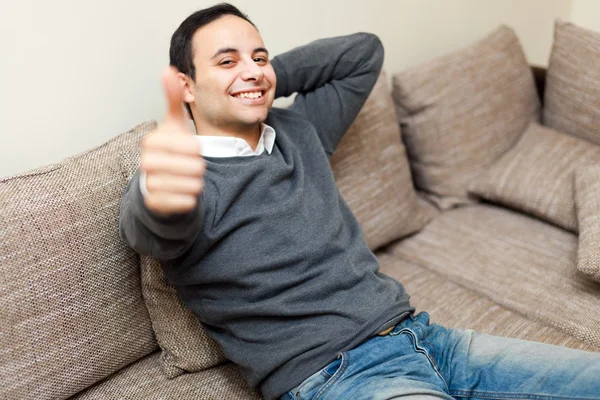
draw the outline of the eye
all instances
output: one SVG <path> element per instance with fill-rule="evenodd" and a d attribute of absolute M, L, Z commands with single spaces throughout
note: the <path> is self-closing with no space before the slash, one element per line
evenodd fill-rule
<path fill-rule="evenodd" d="M 224 66 L 227 66 L 232 65 L 234 61 L 232 60 L 226 60 L 222 62 L 218 65 Z"/>
<path fill-rule="evenodd" d="M 267 59 L 263 57 L 258 57 L 254 58 L 254 61 L 258 63 L 266 63 L 267 61 Z"/>

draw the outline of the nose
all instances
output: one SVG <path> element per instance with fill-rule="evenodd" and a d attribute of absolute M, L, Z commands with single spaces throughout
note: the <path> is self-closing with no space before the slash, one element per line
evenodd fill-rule
<path fill-rule="evenodd" d="M 244 64 L 243 69 L 241 73 L 241 78 L 245 81 L 256 81 L 258 82 L 262 80 L 264 73 L 261 67 L 257 65 L 254 59 L 248 59 Z"/>

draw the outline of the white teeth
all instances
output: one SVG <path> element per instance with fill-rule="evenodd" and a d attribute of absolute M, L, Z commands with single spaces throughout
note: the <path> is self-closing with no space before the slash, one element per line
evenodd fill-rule
<path fill-rule="evenodd" d="M 262 92 L 242 92 L 244 93 L 239 93 L 234 96 L 238 98 L 243 98 L 254 99 L 262 97 Z"/>

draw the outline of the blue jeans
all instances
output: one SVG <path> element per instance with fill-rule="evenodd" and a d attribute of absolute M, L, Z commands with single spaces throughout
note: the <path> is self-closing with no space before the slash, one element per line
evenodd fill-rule
<path fill-rule="evenodd" d="M 443 399 L 464 398 L 487 399 L 600 399 L 600 353 L 588 352 L 539 343 L 480 334 L 470 330 L 447 329 L 437 324 L 430 324 L 428 314 L 424 312 L 406 318 L 385 336 L 376 336 L 349 351 L 340 353 L 337 359 L 282 396 L 281 400 L 335 399 L 352 400 L 368 399 L 427 398 Z"/>

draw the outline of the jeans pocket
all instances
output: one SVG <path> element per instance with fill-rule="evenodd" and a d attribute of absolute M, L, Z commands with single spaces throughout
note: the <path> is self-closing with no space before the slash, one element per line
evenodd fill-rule
<path fill-rule="evenodd" d="M 324 368 L 312 375 L 295 388 L 289 392 L 293 399 L 298 400 L 310 400 L 317 399 L 322 393 L 339 375 L 341 373 L 342 367 L 346 365 L 347 354 L 341 353 L 338 358 Z"/>

